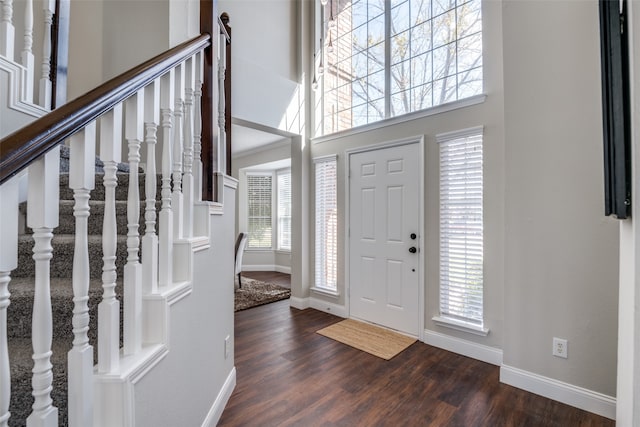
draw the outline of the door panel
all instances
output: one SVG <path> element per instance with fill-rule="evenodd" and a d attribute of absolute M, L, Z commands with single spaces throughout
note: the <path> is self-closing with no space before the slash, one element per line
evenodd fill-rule
<path fill-rule="evenodd" d="M 409 247 L 418 246 L 418 240 L 410 240 L 411 233 L 419 234 L 420 202 L 420 147 L 418 143 L 404 145 L 351 154 L 349 158 L 350 174 L 350 235 L 349 239 L 350 263 L 350 310 L 351 316 L 417 336 L 419 332 L 419 254 L 409 252 Z"/>

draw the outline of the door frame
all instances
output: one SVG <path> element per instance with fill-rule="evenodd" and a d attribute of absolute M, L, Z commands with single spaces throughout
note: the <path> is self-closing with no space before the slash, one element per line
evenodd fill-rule
<path fill-rule="evenodd" d="M 345 246 L 345 305 L 347 317 L 351 319 L 350 290 L 351 292 L 350 273 L 350 231 L 351 219 L 350 204 L 351 200 L 350 187 L 350 169 L 351 155 L 412 144 L 418 144 L 419 158 L 419 178 L 418 193 L 420 210 L 419 212 L 418 243 L 419 250 L 418 257 L 419 275 L 418 279 L 419 299 L 418 309 L 419 315 L 419 328 L 418 339 L 424 343 L 425 323 L 425 262 L 424 258 L 425 250 L 424 225 L 424 186 L 424 134 L 380 143 L 345 150 L 345 227 L 346 231 Z"/>

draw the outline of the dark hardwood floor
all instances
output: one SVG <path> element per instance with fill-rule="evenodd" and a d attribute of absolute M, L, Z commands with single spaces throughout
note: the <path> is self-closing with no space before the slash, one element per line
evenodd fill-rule
<path fill-rule="evenodd" d="M 246 277 L 262 281 L 276 284 L 287 288 L 291 288 L 291 278 L 290 274 L 283 273 L 272 271 L 256 271 L 252 272 L 241 272 L 242 277 Z"/>
<path fill-rule="evenodd" d="M 312 309 L 300 310 L 290 308 L 287 300 L 235 313 L 235 362 L 237 370 L 237 385 L 219 422 L 220 426 L 474 426 L 560 427 L 614 426 L 614 421 L 499 383 L 499 367 L 468 358 L 417 342 L 388 362 L 315 333 L 319 329 L 342 320 L 335 316 Z"/>

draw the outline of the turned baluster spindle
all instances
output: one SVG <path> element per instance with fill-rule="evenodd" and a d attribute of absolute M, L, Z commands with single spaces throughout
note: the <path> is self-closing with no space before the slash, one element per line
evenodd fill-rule
<path fill-rule="evenodd" d="M 175 95 L 175 75 L 173 69 L 160 78 L 160 103 L 162 134 L 162 158 L 161 167 L 162 171 L 161 190 L 161 209 L 159 215 L 159 255 L 158 262 L 159 266 L 158 277 L 160 287 L 167 287 L 172 283 L 173 247 L 173 218 L 171 184 L 172 160 L 172 142 L 173 110 Z"/>
<path fill-rule="evenodd" d="M 140 152 L 141 143 L 144 137 L 143 125 L 144 117 L 144 90 L 142 90 L 125 101 L 125 136 L 129 150 L 128 159 L 130 167 L 127 209 L 128 228 L 127 239 L 127 262 L 124 269 L 124 353 L 130 355 L 140 351 L 142 339 L 142 267 L 139 261 L 139 254 L 140 238 L 139 234 L 140 200 L 138 174 L 138 170 L 141 157 Z"/>
<path fill-rule="evenodd" d="M 201 52 L 196 55 L 196 78 L 194 94 L 194 162 L 193 167 L 194 183 L 194 195 L 196 201 L 202 201 L 202 186 L 203 172 L 201 154 L 202 148 L 202 144 L 201 140 L 202 136 L 202 110 L 201 106 L 202 98 L 203 72 L 203 60 L 204 54 Z"/>
<path fill-rule="evenodd" d="M 39 88 L 39 105 L 47 109 L 51 109 L 52 95 L 51 68 L 52 38 L 52 33 L 53 17 L 55 9 L 55 0 L 45 0 L 43 9 L 44 13 L 44 29 L 43 48 L 41 70 L 41 76 Z"/>
<path fill-rule="evenodd" d="M 185 67 L 184 62 L 175 68 L 175 102 L 174 117 L 173 160 L 173 188 L 172 201 L 174 225 L 173 227 L 174 239 L 181 239 L 183 236 L 183 194 L 182 190 L 183 154 L 183 111 L 184 99 Z"/>
<path fill-rule="evenodd" d="M 9 408 L 11 393 L 11 385 L 10 366 L 8 350 L 7 311 L 10 301 L 10 293 L 8 288 L 11 279 L 10 274 L 18 265 L 18 180 L 14 178 L 0 186 L 0 200 L 2 200 L 2 209 L 0 209 L 0 251 L 0 427 L 7 427 L 10 416 Z"/>
<path fill-rule="evenodd" d="M 194 191 L 193 162 L 193 132 L 194 127 L 193 120 L 194 116 L 193 112 L 194 100 L 195 72 L 195 58 L 193 57 L 186 61 L 185 66 L 185 91 L 184 114 L 184 169 L 183 184 L 184 212 L 183 233 L 184 237 L 192 237 L 193 233 L 193 213 Z"/>
<path fill-rule="evenodd" d="M 50 289 L 50 261 L 53 256 L 52 237 L 54 228 L 58 226 L 59 184 L 59 147 L 55 147 L 41 158 L 30 165 L 28 170 L 29 178 L 27 201 L 27 226 L 33 229 L 35 270 L 34 302 L 32 320 L 33 368 L 32 385 L 34 400 L 32 413 L 27 418 L 27 426 L 43 427 L 57 425 L 58 409 L 52 405 L 51 393 L 53 377 L 51 359 L 52 352 L 53 324 Z"/>
<path fill-rule="evenodd" d="M 226 56 L 226 37 L 220 34 L 219 39 L 218 55 L 219 53 L 218 64 L 218 127 L 219 131 L 218 146 L 218 171 L 225 172 L 226 170 L 226 132 L 225 123 L 226 125 L 225 114 L 226 105 L 225 94 Z"/>
<path fill-rule="evenodd" d="M 68 418 L 70 426 L 84 426 L 91 425 L 93 418 L 93 348 L 89 343 L 88 333 L 90 316 L 88 307 L 90 279 L 90 267 L 88 243 L 88 219 L 90 215 L 90 192 L 95 187 L 96 122 L 91 122 L 85 129 L 72 136 L 70 140 L 70 152 L 69 187 L 74 190 L 75 243 L 72 280 L 74 305 L 72 323 L 74 336 L 72 349 L 68 352 Z"/>
<path fill-rule="evenodd" d="M 98 373 L 111 373 L 119 368 L 119 341 L 120 303 L 117 298 L 115 290 L 117 277 L 116 266 L 117 233 L 116 218 L 115 190 L 117 185 L 117 165 L 121 160 L 122 126 L 122 105 L 118 104 L 110 111 L 100 118 L 100 157 L 104 164 L 104 173 L 103 183 L 105 190 L 105 199 L 102 240 L 103 258 L 102 280 L 103 294 L 102 299 L 98 306 Z"/>
<path fill-rule="evenodd" d="M 10 60 L 14 60 L 15 29 L 13 22 L 13 0 L 4 0 L 1 2 L 0 13 L 0 55 Z"/>
<path fill-rule="evenodd" d="M 157 294 L 158 290 L 158 237 L 156 233 L 156 193 L 157 187 L 156 156 L 157 130 L 160 119 L 160 82 L 158 78 L 145 88 L 144 116 L 145 136 L 145 142 L 147 151 L 146 162 L 145 191 L 146 195 L 145 210 L 145 234 L 142 239 L 142 278 L 143 294 Z"/>
<path fill-rule="evenodd" d="M 21 56 L 21 64 L 25 67 L 26 71 L 25 97 L 28 102 L 33 102 L 34 73 L 35 63 L 33 51 L 33 23 L 34 19 L 33 12 L 33 0 L 26 0 L 25 3 L 24 29 L 23 36 L 23 48 Z"/>

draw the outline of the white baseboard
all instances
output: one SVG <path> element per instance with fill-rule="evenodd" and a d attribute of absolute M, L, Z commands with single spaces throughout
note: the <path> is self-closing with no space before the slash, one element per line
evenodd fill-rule
<path fill-rule="evenodd" d="M 236 385 L 236 368 L 234 367 L 228 376 L 222 388 L 209 411 L 201 427 L 215 427 L 220 419 L 224 409 Z"/>
<path fill-rule="evenodd" d="M 504 383 L 530 392 L 545 397 L 576 407 L 580 409 L 600 415 L 610 419 L 615 420 L 616 412 L 616 399 L 612 397 L 573 385 L 560 381 L 506 365 L 502 365 L 500 372 L 500 381 Z"/>
<path fill-rule="evenodd" d="M 291 274 L 291 267 L 285 266 L 275 265 L 243 265 L 242 268 L 243 271 L 251 272 L 256 271 L 275 271 L 287 274 Z"/>
<path fill-rule="evenodd" d="M 502 366 L 503 354 L 501 349 L 487 346 L 429 330 L 424 330 L 424 342 L 429 345 L 469 357 L 478 360 L 498 366 Z"/>
<path fill-rule="evenodd" d="M 289 300 L 290 302 L 290 307 L 302 310 L 309 308 L 310 306 L 309 298 L 302 298 L 291 296 Z"/>
<path fill-rule="evenodd" d="M 346 307 L 312 297 L 310 297 L 309 300 L 311 308 L 338 316 L 343 318 L 347 318 L 348 316 Z"/>

